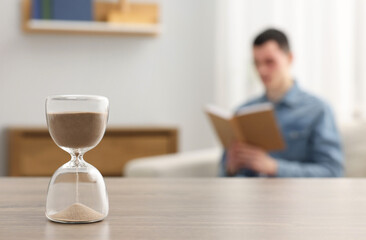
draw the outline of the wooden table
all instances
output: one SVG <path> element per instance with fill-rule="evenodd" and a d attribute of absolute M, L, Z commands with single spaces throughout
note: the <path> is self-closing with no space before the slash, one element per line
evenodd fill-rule
<path fill-rule="evenodd" d="M 229 239 L 345 239 L 349 240 L 366 238 L 366 179 L 173 179 L 137 179 L 107 178 L 106 181 L 110 199 L 110 214 L 104 221 L 92 224 L 56 224 L 45 219 L 44 210 L 48 178 L 0 178 L 0 239 L 79 239 Z"/>

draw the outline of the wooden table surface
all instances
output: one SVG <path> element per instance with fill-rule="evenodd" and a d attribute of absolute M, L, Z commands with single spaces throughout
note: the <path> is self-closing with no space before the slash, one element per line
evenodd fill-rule
<path fill-rule="evenodd" d="M 48 221 L 44 215 L 46 192 L 49 178 L 0 178 L 0 239 L 79 239 L 208 239 L 310 239 L 366 239 L 366 179 L 215 179 L 138 179 L 106 178 L 110 201 L 110 214 L 103 222 L 88 224 L 59 224 Z"/>

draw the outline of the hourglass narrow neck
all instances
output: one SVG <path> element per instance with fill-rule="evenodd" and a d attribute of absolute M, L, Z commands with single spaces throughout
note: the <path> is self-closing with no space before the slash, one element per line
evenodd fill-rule
<path fill-rule="evenodd" d="M 84 159 L 83 158 L 83 154 L 85 153 L 70 153 L 71 157 L 71 160 L 69 162 L 69 166 L 72 167 L 86 167 L 86 163 Z"/>

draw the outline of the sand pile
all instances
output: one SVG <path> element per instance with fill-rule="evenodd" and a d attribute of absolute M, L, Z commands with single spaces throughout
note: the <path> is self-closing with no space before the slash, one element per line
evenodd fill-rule
<path fill-rule="evenodd" d="M 94 210 L 83 204 L 77 203 L 75 203 L 70 206 L 59 212 L 50 216 L 50 218 L 51 218 L 57 221 L 70 222 L 85 222 L 102 220 L 104 217 L 104 215 Z"/>

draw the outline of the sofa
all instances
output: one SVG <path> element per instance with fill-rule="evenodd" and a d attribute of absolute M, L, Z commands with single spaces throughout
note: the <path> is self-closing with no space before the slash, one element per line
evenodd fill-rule
<path fill-rule="evenodd" d="M 123 176 L 128 177 L 148 177 L 152 178 L 157 177 L 175 178 L 184 177 L 215 177 L 219 176 L 219 163 L 222 153 L 222 149 L 218 147 L 214 148 L 164 155 L 151 157 L 147 157 L 135 159 L 129 162 L 122 171 Z M 366 177 L 366 121 L 357 121 L 355 122 L 341 125 L 340 129 L 343 145 L 345 160 L 345 177 Z"/>

